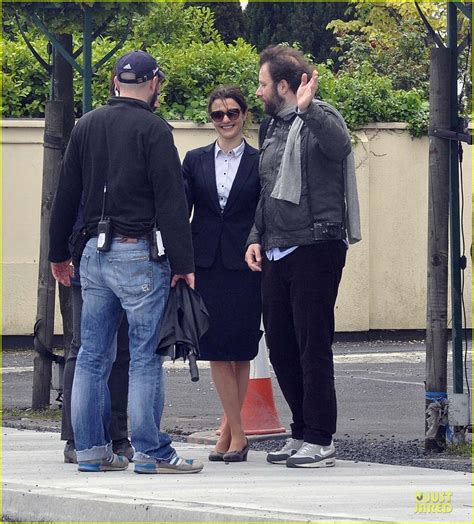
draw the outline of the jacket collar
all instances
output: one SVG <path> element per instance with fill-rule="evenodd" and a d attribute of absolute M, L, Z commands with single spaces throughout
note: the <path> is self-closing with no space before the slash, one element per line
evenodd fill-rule
<path fill-rule="evenodd" d="M 249 145 L 245 141 L 245 148 L 233 184 L 225 207 L 223 213 L 226 214 L 232 210 L 232 207 L 237 199 L 239 193 L 249 177 L 252 170 L 254 156 L 259 153 L 251 149 Z"/>
<path fill-rule="evenodd" d="M 117 105 L 122 104 L 129 106 L 135 106 L 140 107 L 149 111 L 153 113 L 154 112 L 148 103 L 144 101 L 137 99 L 127 97 L 115 96 L 108 99 L 108 105 L 113 105 L 113 106 Z"/>

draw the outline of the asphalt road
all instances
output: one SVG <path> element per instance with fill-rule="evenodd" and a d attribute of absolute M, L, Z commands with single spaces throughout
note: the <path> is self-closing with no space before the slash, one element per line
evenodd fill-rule
<path fill-rule="evenodd" d="M 417 342 L 373 342 L 369 343 L 339 343 L 334 345 L 336 383 L 338 402 L 338 430 L 335 437 L 357 439 L 381 439 L 394 438 L 402 440 L 424 439 L 424 401 L 425 349 L 424 344 Z M 212 381 L 207 363 L 200 363 L 200 382 L 192 383 L 187 368 L 181 364 L 168 362 L 166 366 L 167 372 L 167 393 L 163 427 L 172 432 L 186 434 L 213 429 L 219 426 L 222 413 Z M 2 362 L 3 408 L 27 408 L 31 406 L 34 351 L 9 351 L 4 349 Z M 290 414 L 273 375 L 271 371 L 276 406 L 283 425 L 289 428 Z M 59 407 L 56 391 L 51 391 L 51 407 Z M 448 381 L 451 382 L 451 371 L 448 365 Z"/>

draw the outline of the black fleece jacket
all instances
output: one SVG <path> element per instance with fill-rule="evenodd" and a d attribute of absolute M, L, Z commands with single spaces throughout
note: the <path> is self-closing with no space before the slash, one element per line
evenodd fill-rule
<path fill-rule="evenodd" d="M 68 240 L 77 216 L 81 195 L 84 194 L 84 216 L 87 230 L 95 237 L 103 206 L 104 185 L 108 184 L 105 202 L 105 216 L 110 217 L 114 234 L 138 237 L 150 232 L 156 219 L 160 229 L 173 273 L 188 273 L 194 271 L 193 252 L 187 206 L 181 173 L 180 163 L 169 125 L 162 119 L 154 114 L 146 102 L 124 97 L 112 97 L 107 105 L 84 115 L 77 123 L 73 131 L 63 160 L 58 188 L 53 206 L 50 228 L 50 262 L 61 262 L 69 259 Z"/>

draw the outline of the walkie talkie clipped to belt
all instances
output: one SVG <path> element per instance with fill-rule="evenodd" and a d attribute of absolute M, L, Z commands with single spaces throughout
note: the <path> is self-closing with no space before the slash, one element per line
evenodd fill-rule
<path fill-rule="evenodd" d="M 111 240 L 112 237 L 111 222 L 109 217 L 104 217 L 105 209 L 105 204 L 107 188 L 107 184 L 104 184 L 103 201 L 101 217 L 97 227 L 98 238 L 97 241 L 97 250 L 99 251 L 106 252 L 110 250 Z"/>
<path fill-rule="evenodd" d="M 156 224 L 156 222 L 152 230 L 151 236 L 150 247 L 150 259 L 154 261 L 162 261 L 166 259 L 166 255 L 161 233 Z"/>

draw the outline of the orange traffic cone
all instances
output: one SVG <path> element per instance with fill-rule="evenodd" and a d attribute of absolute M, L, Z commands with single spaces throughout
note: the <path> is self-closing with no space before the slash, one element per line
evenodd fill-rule
<path fill-rule="evenodd" d="M 274 401 L 269 365 L 264 337 L 262 337 L 259 344 L 259 350 L 257 356 L 251 362 L 250 375 L 247 392 L 241 412 L 243 428 L 246 435 L 258 435 L 284 433 L 286 431 L 279 420 Z M 216 433 L 218 436 L 225 424 L 225 415 L 221 424 Z"/>

